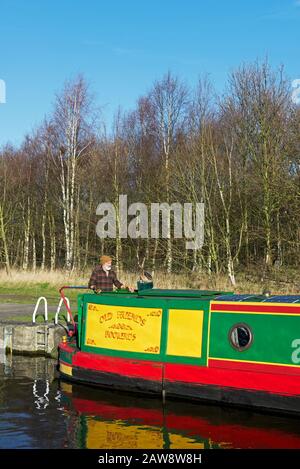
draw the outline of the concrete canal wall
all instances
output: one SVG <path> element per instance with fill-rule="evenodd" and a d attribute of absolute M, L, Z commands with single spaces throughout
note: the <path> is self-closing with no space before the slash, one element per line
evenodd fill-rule
<path fill-rule="evenodd" d="M 7 353 L 30 355 L 36 355 L 47 356 L 55 358 L 57 357 L 57 348 L 59 343 L 66 334 L 66 330 L 62 326 L 58 325 L 43 323 L 45 324 L 13 323 L 0 323 L 0 349 Z"/>
<path fill-rule="evenodd" d="M 30 355 L 43 356 L 57 358 L 58 353 L 57 348 L 59 343 L 66 334 L 66 330 L 63 326 L 65 319 L 61 318 L 60 324 L 55 325 L 53 319 L 49 321 L 49 312 L 53 317 L 53 313 L 57 313 L 58 320 L 58 312 L 56 307 L 47 305 L 47 315 L 45 314 L 46 306 L 42 303 L 38 311 L 37 304 L 19 304 L 0 302 L 0 353 L 9 353 L 23 355 Z"/>

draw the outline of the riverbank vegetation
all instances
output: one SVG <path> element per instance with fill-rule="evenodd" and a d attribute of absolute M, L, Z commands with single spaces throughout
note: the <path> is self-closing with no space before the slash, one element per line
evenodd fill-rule
<path fill-rule="evenodd" d="M 190 288 L 232 291 L 239 293 L 261 293 L 266 290 L 274 294 L 286 293 L 300 293 L 300 273 L 298 269 L 270 269 L 264 273 L 258 268 L 253 268 L 246 271 L 236 272 L 236 287 L 232 286 L 230 280 L 226 274 L 222 274 L 210 276 L 204 273 L 173 273 L 168 275 L 164 272 L 157 271 L 154 275 L 154 286 L 158 288 Z M 67 273 L 65 270 L 47 271 L 26 271 L 13 269 L 9 277 L 4 269 L 0 271 L 0 302 L 23 303 L 35 303 L 39 296 L 45 296 L 48 300 L 50 305 L 57 306 L 59 299 L 59 288 L 64 285 L 87 285 L 90 274 L 90 270 Z M 139 275 L 138 272 L 120 272 L 119 277 L 121 281 L 135 287 Z M 68 290 L 67 295 L 72 301 L 76 301 L 78 290 Z"/>
<path fill-rule="evenodd" d="M 157 286 L 221 288 L 260 292 L 262 285 L 269 284 L 277 291 L 298 291 L 297 269 L 300 261 L 300 109 L 292 101 L 290 83 L 282 69 L 274 70 L 266 62 L 244 65 L 229 75 L 225 93 L 217 96 L 208 78 L 200 78 L 194 90 L 170 72 L 154 83 L 131 111 L 117 110 L 112 130 L 108 131 L 97 109 L 88 85 L 82 76 L 68 82 L 56 97 L 53 110 L 19 147 L 5 146 L 0 150 L 0 265 L 7 274 L 1 273 L 1 292 L 12 287 L 29 291 L 33 284 L 37 295 L 44 287 L 52 295 L 52 288 L 65 283 L 66 278 L 86 284 L 87 276 L 73 272 L 88 272 L 102 253 L 113 255 L 117 271 L 126 271 L 125 280 L 131 283 L 137 272 L 144 268 L 156 274 Z M 141 239 L 121 238 L 118 218 L 116 239 L 101 239 L 95 234 L 98 217 L 95 210 L 100 202 L 111 202 L 117 211 L 120 193 L 128 195 L 128 203 L 143 202 L 148 207 L 153 202 L 205 204 L 205 228 L 203 248 L 193 251 L 185 250 L 186 239 Z"/>

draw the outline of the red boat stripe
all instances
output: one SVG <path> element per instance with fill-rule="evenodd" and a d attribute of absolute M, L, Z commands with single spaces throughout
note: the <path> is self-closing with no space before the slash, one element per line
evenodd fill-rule
<path fill-rule="evenodd" d="M 168 363 L 165 367 L 165 371 L 164 375 L 166 380 L 172 382 L 177 382 L 188 383 L 198 385 L 209 385 L 247 390 L 261 391 L 284 395 L 298 395 L 300 399 L 300 376 L 294 376 L 284 375 L 286 376 L 267 373 L 262 373 L 229 369 L 197 367 L 192 365 L 177 365 Z"/>
<path fill-rule="evenodd" d="M 296 375 L 300 376 L 300 366 L 287 366 L 268 364 L 251 363 L 243 361 L 223 360 L 210 358 L 208 362 L 210 368 L 220 368 L 254 372 L 261 373 L 281 374 L 288 375 Z"/>
<path fill-rule="evenodd" d="M 211 311 L 216 311 L 220 312 L 225 311 L 249 312 L 268 313 L 281 313 L 296 314 L 300 314 L 300 307 L 297 307 L 288 305 L 276 306 L 259 304 L 255 305 L 248 305 L 239 303 L 227 304 L 217 304 L 211 303 Z"/>
<path fill-rule="evenodd" d="M 75 366 L 91 370 L 95 370 L 108 373 L 112 373 L 133 378 L 141 378 L 147 380 L 162 381 L 162 365 L 158 362 L 125 359 L 105 356 L 101 356 L 94 354 L 82 352 L 78 352 L 73 357 L 72 364 Z"/>
<path fill-rule="evenodd" d="M 210 360 L 211 366 L 209 368 L 201 366 L 165 363 L 164 379 L 171 382 L 186 383 L 198 385 L 208 385 L 226 387 L 249 390 L 262 391 L 278 394 L 291 395 L 300 395 L 300 374 L 289 374 L 285 373 L 283 378 L 282 372 L 285 367 L 278 367 L 281 372 L 277 372 L 277 367 L 251 364 L 243 364 L 228 361 Z M 85 369 L 99 371 L 107 373 L 112 373 L 132 378 L 140 378 L 146 380 L 162 381 L 162 364 L 157 362 L 134 360 L 111 357 L 98 356 L 95 354 L 81 352 L 77 352 L 73 357 L 72 365 Z M 245 367 L 241 369 L 242 364 Z M 273 367 L 273 373 L 270 371 Z"/>

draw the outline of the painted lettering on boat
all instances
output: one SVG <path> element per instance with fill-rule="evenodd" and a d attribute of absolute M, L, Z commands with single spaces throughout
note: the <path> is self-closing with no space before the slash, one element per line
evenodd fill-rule
<path fill-rule="evenodd" d="M 113 338 L 111 339 L 134 341 L 136 338 L 136 334 L 120 332 L 105 331 L 105 338 L 109 338 L 107 339 Z"/>
<path fill-rule="evenodd" d="M 112 318 L 112 313 L 107 313 L 109 314 L 105 314 L 101 316 L 100 315 L 99 321 L 101 325 L 103 322 L 110 321 Z"/>
<path fill-rule="evenodd" d="M 146 319 L 141 317 L 142 316 L 133 313 L 129 311 L 124 311 L 126 312 L 121 311 L 117 311 L 117 318 L 120 319 L 124 319 L 135 322 L 143 326 L 146 324 Z M 152 315 L 151 312 L 150 315 Z"/>
<path fill-rule="evenodd" d="M 85 344 L 92 347 L 104 348 L 112 350 L 117 350 L 141 353 L 150 353 L 159 354 L 160 350 L 162 319 L 162 309 L 150 307 L 145 308 L 114 305 L 88 304 L 87 309 Z"/>
<path fill-rule="evenodd" d="M 293 363 L 295 364 L 299 364 L 300 362 L 300 339 L 294 339 L 291 345 L 292 348 L 296 348 L 295 349 L 292 354 L 291 358 Z"/>

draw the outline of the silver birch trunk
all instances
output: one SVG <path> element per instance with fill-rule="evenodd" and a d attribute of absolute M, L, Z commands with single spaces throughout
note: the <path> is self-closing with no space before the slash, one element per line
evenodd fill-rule
<path fill-rule="evenodd" d="M 50 238 L 51 242 L 50 243 L 50 269 L 52 272 L 55 268 L 56 264 L 56 241 L 55 228 L 55 224 L 54 220 L 53 215 L 49 216 L 49 224 Z"/>
<path fill-rule="evenodd" d="M 42 216 L 41 230 L 42 242 L 42 255 L 41 270 L 43 271 L 45 270 L 46 254 L 46 241 L 45 232 L 46 216 L 45 211 Z"/>
<path fill-rule="evenodd" d="M 158 247 L 158 238 L 155 238 L 154 245 L 152 260 L 152 275 L 154 275 L 156 268 L 156 255 Z"/>
<path fill-rule="evenodd" d="M 92 205 L 92 191 L 90 191 L 89 202 L 89 206 L 88 211 L 89 209 L 88 217 L 88 221 L 86 227 L 86 235 L 85 246 L 84 265 L 84 269 L 86 269 L 88 260 L 89 244 L 90 226 L 91 221 Z"/>
<path fill-rule="evenodd" d="M 28 269 L 29 255 L 29 251 L 30 231 L 30 203 L 28 198 L 28 203 L 27 218 L 25 222 L 24 233 L 24 242 L 23 261 L 23 270 L 27 271 Z"/>
<path fill-rule="evenodd" d="M 36 246 L 35 235 L 33 235 L 32 240 L 32 266 L 33 272 L 36 272 Z"/>
<path fill-rule="evenodd" d="M 232 143 L 230 149 L 226 148 L 226 153 L 228 165 L 228 170 L 229 200 L 226 204 L 224 193 L 220 179 L 217 163 L 216 154 L 213 148 L 213 155 L 215 172 L 220 198 L 221 200 L 225 218 L 225 231 L 224 238 L 226 251 L 227 263 L 227 272 L 230 280 L 233 286 L 236 285 L 232 252 L 230 243 L 231 239 L 230 212 L 231 208 L 232 192 Z"/>
<path fill-rule="evenodd" d="M 4 215 L 2 206 L 0 204 L 0 239 L 2 239 L 3 247 L 4 250 L 5 266 L 7 274 L 10 275 L 10 264 L 8 248 L 7 242 L 6 231 L 4 220 Z"/>

